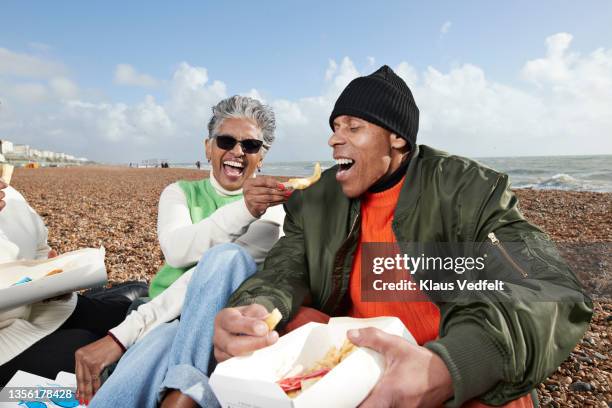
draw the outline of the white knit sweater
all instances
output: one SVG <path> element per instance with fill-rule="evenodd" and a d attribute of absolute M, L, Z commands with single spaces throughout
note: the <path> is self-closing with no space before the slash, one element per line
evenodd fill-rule
<path fill-rule="evenodd" d="M 57 301 L 41 302 L 5 311 L 0 312 L 0 365 L 4 364 L 24 351 L 36 342 L 55 331 L 63 324 L 72 313 L 76 305 L 76 296 L 74 293 L 68 301 Z M 27 203 L 23 196 L 13 188 L 9 187 L 4 190 L 6 194 L 6 206 L 0 213 L 0 263 L 22 259 L 46 259 L 50 248 L 47 243 L 47 230 L 42 219 L 38 215 Z"/>
<path fill-rule="evenodd" d="M 180 267 L 197 262 L 206 250 L 217 244 L 232 242 L 242 246 L 258 263 L 262 262 L 269 251 L 283 233 L 282 228 L 285 214 L 282 205 L 272 207 L 259 219 L 252 216 L 248 210 L 244 198 L 221 207 L 208 217 L 196 224 L 192 223 L 186 198 L 181 188 L 176 183 L 169 186 L 163 191 L 160 199 L 158 219 L 158 235 L 162 251 L 167 262 L 174 267 Z M 181 313 L 189 282 L 195 268 L 191 268 L 162 293 L 130 314 L 121 324 L 110 331 L 115 338 L 127 349 L 160 324 L 177 318 Z M 233 195 L 242 193 L 242 190 L 232 191 L 224 190 L 211 174 L 211 183 L 220 195 Z"/>

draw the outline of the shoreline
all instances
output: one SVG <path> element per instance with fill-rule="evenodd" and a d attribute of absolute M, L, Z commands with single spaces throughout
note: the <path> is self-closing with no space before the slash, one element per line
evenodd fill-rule
<path fill-rule="evenodd" d="M 193 180 L 207 177 L 208 171 L 193 169 L 134 168 L 114 166 L 84 166 L 63 168 L 15 169 L 12 185 L 24 195 L 31 205 L 44 219 L 49 230 L 49 244 L 61 253 L 85 247 L 105 247 L 109 282 L 119 282 L 129 280 L 149 280 L 163 264 L 163 257 L 157 240 L 156 225 L 158 199 L 164 187 L 179 179 Z M 596 302 L 594 316 L 588 331 L 567 360 L 537 388 L 543 406 L 553 401 L 559 406 L 584 405 L 590 402 L 595 407 L 612 400 L 612 301 Z M 554 190 L 516 189 L 520 209 L 527 219 L 545 231 L 557 242 L 583 243 L 612 242 L 612 193 Z M 576 392 L 570 390 L 569 385 L 577 381 L 590 383 L 596 391 Z M 275 177 L 282 181 L 289 177 Z"/>

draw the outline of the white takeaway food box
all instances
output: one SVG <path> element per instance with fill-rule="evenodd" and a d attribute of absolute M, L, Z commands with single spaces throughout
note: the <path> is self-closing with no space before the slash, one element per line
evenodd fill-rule
<path fill-rule="evenodd" d="M 42 260 L 28 260 L 0 263 L 0 311 L 40 301 L 82 289 L 105 285 L 107 281 L 107 275 L 104 262 L 105 254 L 104 248 L 88 248 L 66 253 L 55 258 Z M 26 277 L 31 278 L 29 282 L 13 286 L 17 282 Z M 61 269 L 62 272 L 48 276 L 44 276 L 55 269 Z"/>
<path fill-rule="evenodd" d="M 296 365 L 310 367 L 317 361 L 323 358 L 332 346 L 339 348 L 346 338 L 346 332 L 351 329 L 374 327 L 394 335 L 402 336 L 414 345 L 417 343 L 400 320 L 395 317 L 382 317 L 366 319 L 341 317 L 330 319 L 329 324 L 309 323 L 280 338 L 275 344 L 244 357 L 235 357 L 217 365 L 209 383 L 223 408 L 293 408 L 314 407 L 352 408 L 358 406 L 367 396 L 376 384 L 384 371 L 385 363 L 382 355 L 368 348 L 358 348 L 319 381 L 293 399 L 289 398 L 276 382 L 284 377 Z"/>

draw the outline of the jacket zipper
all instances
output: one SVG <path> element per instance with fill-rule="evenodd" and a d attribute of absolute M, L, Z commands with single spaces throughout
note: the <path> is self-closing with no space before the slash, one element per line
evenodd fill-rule
<path fill-rule="evenodd" d="M 528 278 L 528 273 L 519 265 L 516 262 L 509 254 L 504 247 L 501 242 L 492 231 L 488 235 L 489 240 L 491 241 L 493 245 L 497 247 L 502 254 L 524 278 Z"/>
<path fill-rule="evenodd" d="M 347 236 L 341 245 L 338 252 L 343 251 L 349 239 L 353 233 L 355 227 L 360 217 L 360 214 L 357 214 L 354 219 L 348 234 Z M 341 299 L 333 299 L 335 292 L 335 288 L 333 288 L 329 298 L 326 302 L 325 306 L 328 311 L 330 310 L 330 302 L 335 301 L 334 308 L 336 308 Z M 337 256 L 334 265 L 334 272 L 338 266 L 337 265 Z M 343 264 L 341 267 L 343 268 Z"/>

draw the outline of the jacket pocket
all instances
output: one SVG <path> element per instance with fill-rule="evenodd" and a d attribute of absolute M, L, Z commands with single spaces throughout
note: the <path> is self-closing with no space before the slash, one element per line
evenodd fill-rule
<path fill-rule="evenodd" d="M 519 264 L 509 252 L 502 243 L 497 237 L 494 232 L 490 232 L 487 236 L 492 244 L 499 252 L 502 256 L 517 273 L 523 278 L 528 278 L 529 274 L 524 267 Z"/>

